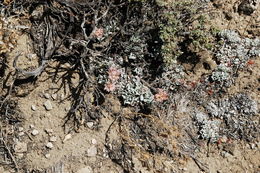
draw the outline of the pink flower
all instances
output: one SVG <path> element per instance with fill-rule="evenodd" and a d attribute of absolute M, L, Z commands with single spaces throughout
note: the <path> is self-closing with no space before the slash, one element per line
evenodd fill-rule
<path fill-rule="evenodd" d="M 122 72 L 114 67 L 110 67 L 108 71 L 108 76 L 109 74 L 108 78 L 113 82 L 117 81 L 120 77 L 121 73 Z"/>
<path fill-rule="evenodd" d="M 105 88 L 104 89 L 109 92 L 111 92 L 115 91 L 116 87 L 116 85 L 114 83 L 108 82 L 105 84 Z"/>
<path fill-rule="evenodd" d="M 98 28 L 94 30 L 94 33 L 93 33 L 96 38 L 101 38 L 104 34 L 104 32 L 103 28 Z"/>
<path fill-rule="evenodd" d="M 156 94 L 155 95 L 155 101 L 160 102 L 162 102 L 168 99 L 168 95 L 167 92 L 162 89 L 158 89 L 158 93 Z"/>

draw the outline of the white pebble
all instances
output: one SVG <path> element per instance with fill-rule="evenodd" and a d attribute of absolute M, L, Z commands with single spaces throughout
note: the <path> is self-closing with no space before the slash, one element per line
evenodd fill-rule
<path fill-rule="evenodd" d="M 57 99 L 57 94 L 55 93 L 51 95 L 52 99 L 55 100 Z"/>
<path fill-rule="evenodd" d="M 72 138 L 72 135 L 70 134 L 68 134 L 64 137 L 63 142 L 63 143 L 68 140 Z"/>
<path fill-rule="evenodd" d="M 50 158 L 51 155 L 48 153 L 49 154 L 45 154 L 45 156 L 47 159 Z"/>
<path fill-rule="evenodd" d="M 97 150 L 96 146 L 91 146 L 87 151 L 87 156 L 92 157 L 96 156 L 97 154 Z"/>
<path fill-rule="evenodd" d="M 53 108 L 51 103 L 48 99 L 44 104 L 45 109 L 48 111 L 49 111 L 53 109 Z"/>
<path fill-rule="evenodd" d="M 94 124 L 93 122 L 88 122 L 86 123 L 89 128 L 92 128 Z"/>
<path fill-rule="evenodd" d="M 19 127 L 18 130 L 20 132 L 24 130 L 24 128 L 23 127 Z"/>
<path fill-rule="evenodd" d="M 97 140 L 96 139 L 92 139 L 91 142 L 93 145 L 97 144 Z"/>
<path fill-rule="evenodd" d="M 35 105 L 31 105 L 31 109 L 34 111 L 36 111 L 36 109 L 37 109 Z"/>
<path fill-rule="evenodd" d="M 35 129 L 34 129 L 31 134 L 34 136 L 38 135 L 39 133 L 39 131 Z"/>
<path fill-rule="evenodd" d="M 50 98 L 50 94 L 46 93 L 45 92 L 44 96 L 47 100 L 48 99 Z"/>
<path fill-rule="evenodd" d="M 46 145 L 47 148 L 51 149 L 55 146 L 50 142 L 48 142 Z"/>
<path fill-rule="evenodd" d="M 57 137 L 55 136 L 51 136 L 49 140 L 51 142 L 56 142 L 57 141 Z"/>
<path fill-rule="evenodd" d="M 53 133 L 53 129 L 45 129 L 45 132 L 49 134 L 52 134 Z"/>

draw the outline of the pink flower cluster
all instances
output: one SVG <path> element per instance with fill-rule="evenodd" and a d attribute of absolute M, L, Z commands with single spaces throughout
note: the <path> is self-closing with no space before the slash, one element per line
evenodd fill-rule
<path fill-rule="evenodd" d="M 154 95 L 156 96 L 154 97 L 155 99 L 155 101 L 160 102 L 162 102 L 168 99 L 168 93 L 162 89 L 158 89 L 158 93 Z"/>
<path fill-rule="evenodd" d="M 110 67 L 108 71 L 108 77 L 109 81 L 105 84 L 105 88 L 104 89 L 109 92 L 111 92 L 115 91 L 116 87 L 116 83 L 119 79 L 121 74 L 121 71 L 114 67 Z"/>

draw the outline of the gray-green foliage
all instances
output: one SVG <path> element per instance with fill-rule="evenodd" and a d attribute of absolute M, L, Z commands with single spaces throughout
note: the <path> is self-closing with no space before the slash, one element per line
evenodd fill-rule
<path fill-rule="evenodd" d="M 126 104 L 131 105 L 133 106 L 139 104 L 148 104 L 152 102 L 154 97 L 150 89 L 141 82 L 139 77 L 133 77 L 130 81 L 126 81 L 123 83 L 121 83 L 120 95 L 122 96 L 125 105 Z"/>

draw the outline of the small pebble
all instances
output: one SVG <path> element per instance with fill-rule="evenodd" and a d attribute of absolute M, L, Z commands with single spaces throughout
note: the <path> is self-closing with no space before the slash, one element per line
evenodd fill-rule
<path fill-rule="evenodd" d="M 48 99 L 44 104 L 45 109 L 48 111 L 49 111 L 53 109 L 53 108 L 51 103 Z"/>
<path fill-rule="evenodd" d="M 19 127 L 18 130 L 20 132 L 21 132 L 25 129 L 23 127 Z"/>
<path fill-rule="evenodd" d="M 39 131 L 35 129 L 34 129 L 31 134 L 34 136 L 38 135 L 39 133 Z"/>
<path fill-rule="evenodd" d="M 57 99 L 57 94 L 55 93 L 51 95 L 52 99 L 55 100 Z"/>
<path fill-rule="evenodd" d="M 256 144 L 252 143 L 251 142 L 250 147 L 253 151 L 256 147 Z"/>
<path fill-rule="evenodd" d="M 50 98 L 50 94 L 46 93 L 45 92 L 44 96 L 47 100 L 48 99 Z"/>
<path fill-rule="evenodd" d="M 31 105 L 31 109 L 34 111 L 36 111 L 36 106 L 35 105 Z"/>
<path fill-rule="evenodd" d="M 46 145 L 47 148 L 52 149 L 54 147 L 52 143 L 50 142 L 49 141 Z"/>
<path fill-rule="evenodd" d="M 48 153 L 49 154 L 45 154 L 45 156 L 47 159 L 50 158 L 51 155 Z"/>
<path fill-rule="evenodd" d="M 93 145 L 97 144 L 97 140 L 96 139 L 92 139 L 91 142 Z"/>
<path fill-rule="evenodd" d="M 33 128 L 36 127 L 32 124 L 28 126 L 31 128 Z"/>
<path fill-rule="evenodd" d="M 21 132 L 17 134 L 19 135 L 17 136 L 22 136 L 26 133 L 23 132 Z"/>
<path fill-rule="evenodd" d="M 49 140 L 51 142 L 56 142 L 57 141 L 57 137 L 55 136 L 51 136 Z"/>
<path fill-rule="evenodd" d="M 77 171 L 77 173 L 93 173 L 93 169 L 89 166 L 85 166 L 87 167 L 82 168 Z"/>
<path fill-rule="evenodd" d="M 93 122 L 88 122 L 86 123 L 89 128 L 92 128 L 94 124 Z"/>
<path fill-rule="evenodd" d="M 53 129 L 45 129 L 45 132 L 49 134 L 52 134 L 53 133 Z"/>
<path fill-rule="evenodd" d="M 15 146 L 14 147 L 14 151 L 18 153 L 28 152 L 27 151 L 27 143 L 21 142 L 17 142 Z"/>
<path fill-rule="evenodd" d="M 71 134 L 67 134 L 64 138 L 63 143 L 68 140 L 72 138 L 72 135 Z"/>
<path fill-rule="evenodd" d="M 96 156 L 97 154 L 97 150 L 96 146 L 91 146 L 87 151 L 87 156 L 92 157 Z"/>

